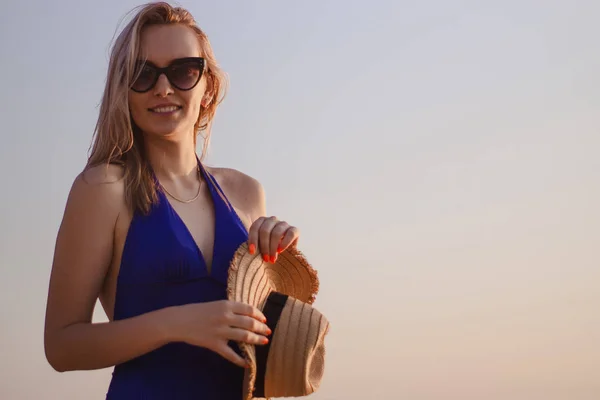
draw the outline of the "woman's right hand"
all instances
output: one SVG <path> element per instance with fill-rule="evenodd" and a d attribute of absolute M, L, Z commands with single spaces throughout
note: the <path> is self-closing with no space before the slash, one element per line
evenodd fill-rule
<path fill-rule="evenodd" d="M 240 367 L 247 367 L 247 362 L 228 345 L 229 340 L 247 343 L 253 345 L 263 345 L 268 343 L 268 337 L 272 333 L 265 323 L 266 319 L 263 313 L 253 306 L 243 303 L 226 300 L 188 304 L 176 307 L 175 337 L 177 341 L 181 341 L 193 345 L 207 348 L 219 354 Z"/>

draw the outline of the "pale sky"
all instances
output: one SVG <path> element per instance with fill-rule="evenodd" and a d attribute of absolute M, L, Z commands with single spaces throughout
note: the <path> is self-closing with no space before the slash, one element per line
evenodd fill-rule
<path fill-rule="evenodd" d="M 600 398 L 600 156 L 600 1 L 585 1 L 368 1 L 182 1 L 210 37 L 218 60 L 231 78 L 230 92 L 217 114 L 208 164 L 236 168 L 260 180 L 267 192 L 268 212 L 301 228 L 300 247 L 319 272 L 322 288 L 315 304 L 331 320 L 324 381 L 312 400 L 404 399 L 409 400 L 596 400 Z M 109 47 L 120 19 L 138 2 L 129 1 L 32 1 L 3 3 L 0 23 L 2 144 L 0 154 L 3 194 L 0 198 L 0 399 L 99 400 L 105 397 L 111 370 L 57 373 L 48 365 L 43 352 L 43 321 L 54 243 L 70 185 L 85 164 L 105 79 Z M 95 319 L 106 320 L 99 307 Z"/>

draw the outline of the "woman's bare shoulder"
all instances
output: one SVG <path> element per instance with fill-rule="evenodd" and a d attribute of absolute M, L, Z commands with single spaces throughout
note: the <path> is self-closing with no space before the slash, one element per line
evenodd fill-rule
<path fill-rule="evenodd" d="M 226 185 L 231 189 L 238 191 L 254 191 L 252 192 L 262 191 L 262 185 L 257 179 L 238 170 L 237 169 L 221 167 L 211 167 L 207 170 L 216 178 L 220 185 Z"/>
<path fill-rule="evenodd" d="M 115 184 L 116 186 L 123 185 L 123 180 L 125 173 L 124 167 L 118 164 L 102 164 L 98 165 L 87 167 L 82 171 L 78 177 L 85 183 L 93 186 L 105 184 Z"/>
<path fill-rule="evenodd" d="M 233 205 L 247 215 L 252 221 L 265 214 L 265 193 L 262 184 L 255 178 L 247 174 L 232 168 L 216 167 L 206 168 L 215 178 Z"/>
<path fill-rule="evenodd" d="M 78 206 L 89 208 L 98 208 L 107 211 L 117 211 L 121 210 L 125 203 L 125 198 L 124 167 L 114 164 L 103 164 L 85 168 L 74 180 L 69 197 L 69 203 L 78 209 Z"/>

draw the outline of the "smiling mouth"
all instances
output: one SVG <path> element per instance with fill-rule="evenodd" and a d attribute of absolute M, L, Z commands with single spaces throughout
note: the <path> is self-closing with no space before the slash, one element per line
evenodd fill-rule
<path fill-rule="evenodd" d="M 178 110 L 182 109 L 182 107 L 173 105 L 174 106 L 165 106 L 152 108 L 148 109 L 150 112 L 157 113 L 169 113 L 174 112 Z"/>

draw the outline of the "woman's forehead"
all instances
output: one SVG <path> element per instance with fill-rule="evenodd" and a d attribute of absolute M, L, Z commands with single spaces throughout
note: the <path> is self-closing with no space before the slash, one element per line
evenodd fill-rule
<path fill-rule="evenodd" d="M 187 57 L 196 57 L 201 56 L 200 45 L 197 37 L 194 31 L 189 27 L 182 25 L 155 25 L 144 28 L 141 37 L 141 48 L 142 56 L 158 66 L 165 66 L 175 59 Z"/>

